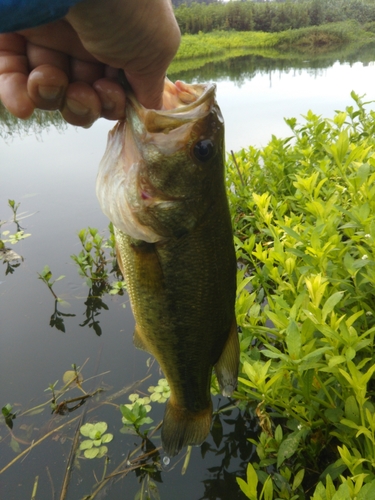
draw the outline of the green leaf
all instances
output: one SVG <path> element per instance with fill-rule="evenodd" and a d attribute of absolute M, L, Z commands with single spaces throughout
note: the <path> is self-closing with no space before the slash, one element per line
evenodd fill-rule
<path fill-rule="evenodd" d="M 365 500 L 374 499 L 375 497 L 375 479 L 369 483 L 365 484 L 358 493 L 357 498 L 357 500 Z"/>
<path fill-rule="evenodd" d="M 94 447 L 90 449 L 86 449 L 84 452 L 84 456 L 89 459 L 92 459 L 98 456 L 99 452 L 99 448 Z"/>
<path fill-rule="evenodd" d="M 327 316 L 332 312 L 334 308 L 341 300 L 343 298 L 344 292 L 336 292 L 329 297 L 325 303 L 322 309 L 322 317 L 323 321 L 325 321 Z"/>
<path fill-rule="evenodd" d="M 134 422 L 137 418 L 137 417 L 133 412 L 131 409 L 124 405 L 120 405 L 120 410 L 124 418 L 130 422 Z"/>
<path fill-rule="evenodd" d="M 21 453 L 21 449 L 19 443 L 15 440 L 13 436 L 11 438 L 10 445 L 11 449 L 17 454 Z"/>
<path fill-rule="evenodd" d="M 272 477 L 270 476 L 268 476 L 264 484 L 262 491 L 264 500 L 273 500 L 273 486 Z"/>
<path fill-rule="evenodd" d="M 114 436 L 113 435 L 113 434 L 108 433 L 103 435 L 101 440 L 103 444 L 104 443 L 108 443 L 112 441 Z"/>
<path fill-rule="evenodd" d="M 297 474 L 296 474 L 293 482 L 292 491 L 294 491 L 300 486 L 302 482 L 304 477 L 305 471 L 306 470 L 303 469 L 299 470 Z"/>
<path fill-rule="evenodd" d="M 87 424 L 82 425 L 80 429 L 80 433 L 84 436 L 87 437 L 91 434 L 90 433 L 94 427 L 94 425 L 90 423 L 85 423 Z"/>
<path fill-rule="evenodd" d="M 84 450 L 91 449 L 93 446 L 93 442 L 90 438 L 89 440 L 86 440 L 82 441 L 79 447 L 80 450 Z"/>
<path fill-rule="evenodd" d="M 94 428 L 99 432 L 100 432 L 101 435 L 105 433 L 108 427 L 107 423 L 105 422 L 98 422 L 94 424 Z"/>
<path fill-rule="evenodd" d="M 301 333 L 297 324 L 294 320 L 291 320 L 286 330 L 286 341 L 288 349 L 289 354 L 292 359 L 300 359 L 301 341 Z"/>
<path fill-rule="evenodd" d="M 247 482 L 240 478 L 235 478 L 242 491 L 250 500 L 257 500 L 257 490 L 258 478 L 255 470 L 251 463 L 248 463 L 247 470 Z"/>
<path fill-rule="evenodd" d="M 97 458 L 102 458 L 104 456 L 108 454 L 108 448 L 105 446 L 101 446 L 99 449 L 99 454 L 98 452 Z"/>
<path fill-rule="evenodd" d="M 301 430 L 292 433 L 282 442 L 279 448 L 277 455 L 277 467 L 279 468 L 287 458 L 290 458 L 297 450 L 302 436 L 305 431 Z"/>

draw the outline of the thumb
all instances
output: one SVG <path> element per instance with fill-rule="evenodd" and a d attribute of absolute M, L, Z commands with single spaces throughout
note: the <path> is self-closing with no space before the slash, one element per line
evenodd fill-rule
<path fill-rule="evenodd" d="M 163 73 L 156 76 L 152 75 L 139 74 L 125 71 L 125 74 L 128 81 L 133 90 L 134 94 L 140 103 L 145 107 L 149 109 L 162 109 L 163 97 L 165 74 Z"/>

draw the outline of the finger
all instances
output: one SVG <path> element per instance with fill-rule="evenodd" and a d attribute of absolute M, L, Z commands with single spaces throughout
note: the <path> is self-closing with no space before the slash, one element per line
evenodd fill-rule
<path fill-rule="evenodd" d="M 95 57 L 88 53 L 86 49 L 83 46 L 78 35 L 68 22 L 60 20 L 55 22 L 47 24 L 41 26 L 20 31 L 19 33 L 31 43 L 39 47 L 45 47 L 85 61 L 96 61 Z"/>
<path fill-rule="evenodd" d="M 37 45 L 28 41 L 26 43 L 26 51 L 28 62 L 29 70 L 32 70 L 40 66 L 44 65 L 48 65 L 53 66 L 60 69 L 69 75 L 70 65 L 69 56 L 60 51 L 45 47 Z"/>
<path fill-rule="evenodd" d="M 19 118 L 26 119 L 30 117 L 34 110 L 35 106 L 27 91 L 27 75 L 20 73 L 8 73 L 0 75 L 0 100 L 10 113 Z"/>
<path fill-rule="evenodd" d="M 85 82 L 91 85 L 97 80 L 103 77 L 105 73 L 105 68 L 104 64 L 97 62 L 93 63 L 91 62 L 87 62 L 77 59 L 73 58 L 70 62 L 70 69 L 71 81 L 80 81 Z"/>
<path fill-rule="evenodd" d="M 101 103 L 101 116 L 110 120 L 117 120 L 124 119 L 125 115 L 125 93 L 120 84 L 113 80 L 106 78 L 104 78 L 97 81 L 93 84 L 93 88 L 97 93 Z"/>
<path fill-rule="evenodd" d="M 67 74 L 62 70 L 56 67 L 45 64 L 36 68 L 30 73 L 27 84 L 27 90 L 29 95 L 37 108 L 45 110 L 55 110 L 60 109 L 63 105 L 65 93 L 69 83 Z"/>
<path fill-rule="evenodd" d="M 8 110 L 17 117 L 24 119 L 29 117 L 32 113 L 34 109 L 34 105 L 27 92 L 27 85 L 28 65 L 26 55 L 25 41 L 21 36 L 14 34 L 0 34 L 0 99 Z"/>
<path fill-rule="evenodd" d="M 155 76 L 145 75 L 141 75 L 129 72 L 125 72 L 127 78 L 137 98 L 142 105 L 149 109 L 161 109 L 163 102 L 163 98 L 164 82 L 165 78 L 164 74 Z"/>
<path fill-rule="evenodd" d="M 87 84 L 82 82 L 74 82 L 69 85 L 66 90 L 65 99 L 62 109 L 60 110 L 62 115 L 67 122 L 73 125 L 89 128 L 100 116 L 101 112 L 101 102 L 95 90 Z"/>

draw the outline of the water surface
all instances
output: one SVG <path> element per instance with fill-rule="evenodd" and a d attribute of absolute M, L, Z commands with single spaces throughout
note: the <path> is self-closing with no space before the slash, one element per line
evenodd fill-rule
<path fill-rule="evenodd" d="M 105 397 L 133 384 L 150 373 L 152 378 L 140 387 L 143 392 L 161 376 L 155 363 L 149 372 L 147 365 L 149 354 L 134 349 L 132 342 L 134 322 L 126 296 L 104 296 L 94 316 L 102 332 L 99 337 L 86 318 L 88 289 L 70 256 L 81 251 L 77 232 L 84 227 L 97 227 L 104 235 L 108 222 L 100 210 L 95 195 L 95 181 L 98 164 L 105 148 L 107 132 L 114 124 L 100 119 L 90 130 L 68 127 L 61 132 L 52 127 L 40 132 L 39 136 L 24 132 L 0 143 L 0 212 L 2 221 L 10 219 L 12 214 L 6 202 L 9 198 L 21 203 L 19 211 L 31 216 L 20 222 L 30 236 L 13 247 L 25 259 L 13 274 L 5 275 L 5 264 L 0 279 L 0 405 L 10 404 L 20 412 L 47 400 L 46 387 L 58 380 L 61 386 L 63 373 L 71 368 L 72 363 L 82 367 L 84 379 L 97 376 L 84 387 L 90 392 L 99 386 L 106 390 Z M 302 116 L 309 109 L 328 117 L 352 104 L 350 91 L 367 95 L 368 101 L 375 98 L 373 87 L 375 67 L 366 54 L 366 62 L 343 60 L 320 65 L 312 60 L 297 63 L 244 58 L 178 76 L 186 81 L 211 79 L 218 84 L 218 100 L 225 118 L 227 150 L 266 145 L 271 135 L 288 136 L 290 132 L 282 117 Z M 152 474 L 163 500 L 233 499 L 241 498 L 234 476 L 244 474 L 247 462 L 254 451 L 242 438 L 249 437 L 255 422 L 235 410 L 216 418 L 213 433 L 202 447 L 194 449 L 187 472 L 181 477 L 181 463 L 174 459 L 169 468 Z M 0 496 L 12 500 L 31 498 L 35 477 L 39 477 L 37 498 L 58 498 L 77 422 L 75 418 L 81 410 L 64 416 L 51 416 L 48 408 L 40 414 L 14 420 L 13 437 L 22 451 L 51 430 L 68 422 L 72 423 L 39 444 L 0 476 Z M 106 420 L 115 438 L 108 446 L 111 460 L 107 471 L 113 470 L 140 442 L 139 437 L 120 434 L 121 418 L 119 410 L 111 404 L 99 407 L 91 402 L 87 407 L 86 420 Z M 89 494 L 95 481 L 103 472 L 104 460 L 80 460 L 73 472 L 66 498 L 76 500 Z M 60 311 L 71 316 L 63 316 L 65 333 L 49 325 L 55 310 L 55 301 L 47 286 L 38 279 L 38 275 L 47 263 L 55 277 L 66 276 L 54 286 L 55 292 L 68 303 Z M 134 498 L 145 472 L 139 469 L 110 487 L 102 498 Z M 16 456 L 11 447 L 12 437 L 5 425 L 0 425 L 0 470 Z M 155 404 L 152 417 L 157 424 L 162 417 L 164 406 Z M 15 225 L 9 222 L 0 229 L 15 232 Z M 124 394 L 113 403 L 126 403 L 128 397 Z M 227 399 L 215 399 L 215 406 L 226 404 Z M 160 446 L 157 432 L 151 443 Z"/>

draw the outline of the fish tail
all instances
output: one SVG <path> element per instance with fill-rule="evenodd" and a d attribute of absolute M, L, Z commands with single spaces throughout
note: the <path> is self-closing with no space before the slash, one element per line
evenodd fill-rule
<path fill-rule="evenodd" d="M 234 318 L 228 338 L 222 353 L 218 361 L 215 365 L 215 371 L 222 394 L 227 397 L 231 396 L 237 385 L 240 351 L 236 320 Z"/>
<path fill-rule="evenodd" d="M 197 446 L 201 445 L 209 433 L 212 419 L 212 402 L 209 400 L 207 408 L 198 412 L 193 412 L 175 405 L 169 400 L 166 406 L 161 434 L 162 445 L 165 452 L 170 458 L 177 455 L 182 448 L 189 445 Z"/>

